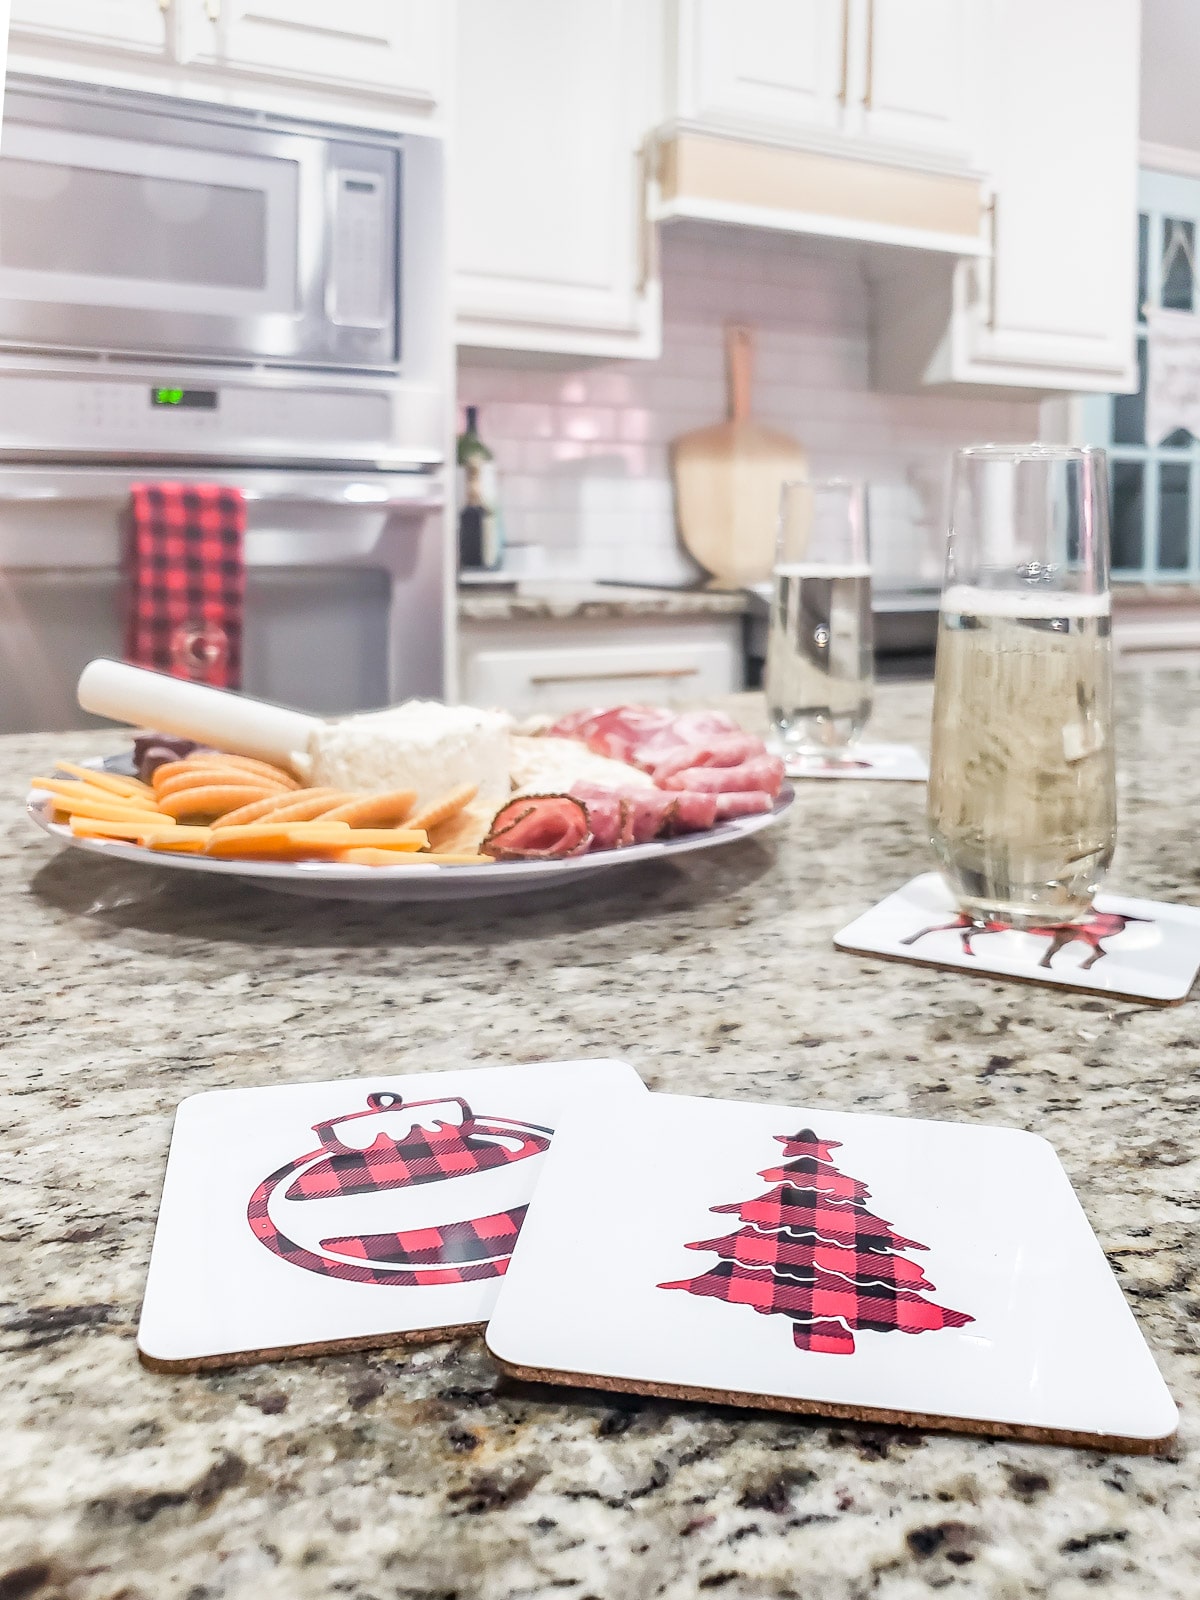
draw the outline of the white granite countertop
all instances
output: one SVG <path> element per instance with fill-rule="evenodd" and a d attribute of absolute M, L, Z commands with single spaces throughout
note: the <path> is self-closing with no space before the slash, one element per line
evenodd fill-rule
<path fill-rule="evenodd" d="M 641 588 L 615 584 L 552 582 L 548 580 L 523 580 L 515 590 L 493 590 L 486 586 L 460 586 L 457 605 L 459 619 L 486 622 L 517 620 L 554 620 L 682 617 L 709 615 L 742 615 L 748 606 L 745 592 L 702 589 Z"/>
<path fill-rule="evenodd" d="M 24 779 L 56 754 L 117 750 L 117 734 L 0 739 L 1 851 L 7 1003 L 0 1024 L 0 1600 L 549 1600 L 693 1600 L 712 1591 L 730 1600 L 917 1600 L 921 1597 L 1190 1600 L 1200 1593 L 1200 1242 L 1200 1049 L 1196 1002 L 1164 1010 L 840 955 L 830 937 L 850 917 L 927 864 L 919 786 L 810 783 L 779 830 L 722 851 L 681 858 L 589 897 L 443 910 L 311 903 L 59 850 L 20 814 Z M 167 1378 L 139 1368 L 133 1339 L 174 1107 L 183 1095 L 207 1088 L 592 1054 L 626 1056 L 655 1088 L 1002 1123 L 1038 1131 L 1055 1142 L 1183 1413 L 1178 1444 L 1167 1458 L 1136 1458 L 516 1385 L 499 1379 L 477 1341 Z M 1112 888 L 1194 902 L 1200 893 L 1194 812 L 1200 788 L 1199 672 L 1154 669 L 1121 680 L 1122 840 Z M 879 738 L 923 738 L 928 688 L 885 686 L 873 731 Z"/>

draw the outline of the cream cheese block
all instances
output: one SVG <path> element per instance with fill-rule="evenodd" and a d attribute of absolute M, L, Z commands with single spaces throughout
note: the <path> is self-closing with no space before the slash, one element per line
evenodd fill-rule
<path fill-rule="evenodd" d="M 308 748 L 312 761 L 311 783 L 354 792 L 384 792 L 404 788 L 416 789 L 418 808 L 467 782 L 478 786 L 477 804 L 501 804 L 510 794 L 510 717 L 502 712 L 416 700 L 383 711 L 356 715 L 313 729 Z"/>

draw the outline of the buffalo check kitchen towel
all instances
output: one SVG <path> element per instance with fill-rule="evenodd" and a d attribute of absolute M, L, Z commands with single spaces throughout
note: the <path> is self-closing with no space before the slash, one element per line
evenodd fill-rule
<path fill-rule="evenodd" d="M 131 488 L 131 535 L 127 549 L 127 606 L 125 658 L 133 664 L 222 688 L 240 688 L 245 577 L 244 561 L 245 503 L 240 490 L 214 484 L 136 483 Z"/>

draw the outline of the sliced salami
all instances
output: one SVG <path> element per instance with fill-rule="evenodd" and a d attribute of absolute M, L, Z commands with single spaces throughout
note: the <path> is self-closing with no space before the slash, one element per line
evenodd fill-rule
<path fill-rule="evenodd" d="M 499 859 L 554 859 L 594 850 L 612 850 L 675 836 L 707 831 L 720 821 L 770 812 L 783 783 L 784 766 L 761 742 L 720 711 L 676 713 L 658 707 L 624 706 L 568 714 L 547 730 L 548 742 L 576 740 L 594 753 L 627 764 L 624 780 L 617 766 L 591 774 L 548 779 L 547 789 L 561 780 L 564 792 L 517 796 L 497 814 L 482 848 Z M 536 747 L 536 736 L 525 741 Z"/>
<path fill-rule="evenodd" d="M 714 796 L 716 803 L 716 821 L 725 821 L 740 817 L 766 813 L 773 809 L 773 800 L 771 795 L 764 791 L 738 791 L 718 794 Z"/>
<path fill-rule="evenodd" d="M 657 791 L 640 793 L 630 796 L 632 812 L 631 827 L 634 842 L 639 844 L 648 842 L 660 836 L 666 828 L 677 799 L 675 795 Z"/>
<path fill-rule="evenodd" d="M 658 788 L 677 792 L 766 795 L 770 801 L 778 796 L 784 779 L 784 763 L 770 754 L 762 740 L 744 731 L 724 712 L 706 711 L 675 713 L 659 707 L 627 706 L 574 713 L 560 719 L 548 732 L 554 736 L 579 740 L 595 753 L 626 762 L 650 774 Z M 723 808 L 722 815 L 750 815 L 763 808 L 758 799 Z M 649 824 L 649 813 L 645 806 L 631 823 L 635 838 L 645 837 Z"/>
<path fill-rule="evenodd" d="M 674 721 L 673 714 L 661 708 L 651 707 L 625 706 L 603 710 L 572 713 L 562 718 L 547 731 L 551 735 L 579 739 L 596 753 L 615 759 L 641 764 L 635 757 L 637 748 Z"/>
<path fill-rule="evenodd" d="M 656 762 L 653 768 L 655 782 L 663 784 L 667 778 L 693 767 L 732 767 L 763 754 L 764 748 L 762 741 L 752 735 L 733 734 L 714 738 L 705 743 L 687 744 Z"/>
<path fill-rule="evenodd" d="M 763 791 L 774 797 L 781 790 L 784 774 L 784 763 L 779 757 L 763 754 L 734 766 L 700 766 L 686 769 L 661 780 L 663 788 L 702 791 L 718 793 Z"/>
<path fill-rule="evenodd" d="M 507 803 L 496 815 L 482 846 L 483 852 L 501 860 L 561 859 L 586 852 L 593 842 L 588 811 L 580 801 L 568 795 L 521 796 Z"/>
<path fill-rule="evenodd" d="M 628 799 L 618 791 L 591 784 L 579 784 L 573 787 L 571 797 L 581 802 L 586 810 L 592 836 L 591 850 L 611 850 L 619 846 L 626 831 L 630 804 Z"/>
<path fill-rule="evenodd" d="M 581 740 L 596 753 L 628 762 L 652 772 L 657 762 L 686 746 L 694 746 L 742 733 L 737 724 L 723 713 L 708 711 L 674 713 L 661 707 L 624 706 L 598 711 L 592 710 L 568 714 L 547 730 L 550 735 Z"/>
<path fill-rule="evenodd" d="M 683 748 L 707 745 L 731 737 L 745 737 L 737 723 L 724 713 L 713 711 L 696 711 L 674 714 L 666 713 L 667 720 L 640 740 L 630 760 L 652 772 L 665 759 Z M 755 750 L 764 748 L 760 740 L 754 740 Z"/>
<path fill-rule="evenodd" d="M 698 791 L 681 791 L 673 796 L 675 802 L 667 823 L 667 831 L 674 835 L 706 831 L 713 827 L 717 818 L 718 798 L 715 793 Z"/>

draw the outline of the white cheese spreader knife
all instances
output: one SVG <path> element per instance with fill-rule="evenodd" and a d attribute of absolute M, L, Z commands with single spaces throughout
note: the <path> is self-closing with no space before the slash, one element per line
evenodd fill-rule
<path fill-rule="evenodd" d="M 78 681 L 77 698 L 82 709 L 118 721 L 192 740 L 237 754 L 277 763 L 291 769 L 300 778 L 307 779 L 311 772 L 310 735 L 326 725 L 321 719 L 274 704 L 101 657 L 87 664 Z"/>

